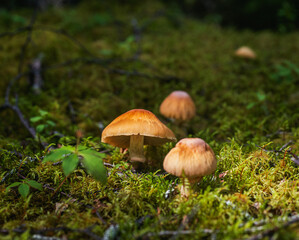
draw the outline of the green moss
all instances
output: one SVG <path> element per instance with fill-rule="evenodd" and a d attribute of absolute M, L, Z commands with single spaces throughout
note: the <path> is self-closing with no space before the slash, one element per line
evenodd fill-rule
<path fill-rule="evenodd" d="M 267 150 L 277 150 L 290 141 L 291 151 L 298 155 L 299 145 L 298 110 L 298 91 L 296 87 L 299 77 L 298 32 L 280 35 L 269 32 L 236 31 L 182 17 L 180 13 L 168 13 L 153 20 L 154 11 L 166 8 L 160 3 L 148 1 L 142 6 L 138 4 L 119 6 L 113 4 L 101 5 L 95 1 L 88 4 L 83 3 L 75 8 L 53 9 L 39 14 L 36 25 L 63 28 L 82 43 L 93 55 L 113 61 L 100 63 L 86 62 L 92 57 L 69 38 L 42 28 L 33 31 L 31 43 L 26 50 L 24 69 L 28 69 L 29 62 L 42 52 L 44 66 L 50 66 L 76 58 L 83 60 L 60 68 L 45 68 L 43 72 L 44 84 L 40 95 L 34 94 L 25 76 L 14 84 L 12 93 L 17 92 L 19 96 L 18 104 L 27 119 L 38 116 L 40 109 L 49 112 L 49 119 L 56 124 L 54 128 L 41 133 L 43 139 L 54 145 L 76 145 L 75 131 L 80 128 L 85 136 L 80 143 L 98 151 L 107 151 L 106 163 L 109 174 L 107 185 L 102 185 L 91 178 L 81 166 L 70 175 L 54 196 L 53 194 L 64 178 L 61 165 L 46 164 L 40 163 L 46 153 L 37 141 L 32 139 L 12 110 L 0 111 L 0 223 L 3 229 L 13 230 L 23 224 L 30 230 L 22 234 L 11 231 L 8 235 L 1 234 L 1 238 L 27 239 L 37 229 L 66 227 L 43 233 L 48 236 L 75 238 L 87 238 L 86 233 L 76 230 L 94 226 L 90 231 L 100 236 L 113 234 L 122 239 L 147 238 L 168 238 L 160 235 L 162 231 L 191 230 L 193 235 L 179 235 L 177 239 L 194 238 L 208 238 L 212 235 L 202 230 L 209 229 L 222 239 L 236 239 L 245 238 L 283 224 L 286 218 L 297 213 L 299 208 L 298 199 L 299 170 L 288 153 L 263 151 L 258 145 Z M 163 159 L 174 143 L 158 147 L 146 146 L 144 150 L 148 161 L 139 173 L 133 173 L 127 152 L 100 142 L 101 129 L 116 117 L 133 108 L 144 108 L 153 112 L 174 131 L 178 139 L 189 136 L 202 138 L 213 148 L 218 160 L 217 170 L 213 175 L 207 176 L 197 185 L 188 199 L 180 198 L 178 189 L 179 179 L 163 173 L 162 167 Z M 185 90 L 191 95 L 197 108 L 196 117 L 182 126 L 169 122 L 159 114 L 159 105 L 172 90 Z M 26 32 L 10 37 L 0 38 L 0 56 L 2 67 L 0 74 L 0 98 L 4 100 L 6 86 L 17 73 L 20 50 L 26 38 Z M 21 198 L 16 187 L 6 191 L 6 187 L 17 181 L 21 181 L 23 177 L 43 183 L 43 192 L 31 189 L 28 199 Z M 140 59 L 136 61 L 128 60 L 135 52 L 138 47 L 133 40 L 131 21 L 135 17 L 140 25 L 149 23 L 142 33 Z M 234 50 L 242 45 L 250 45 L 258 54 L 257 60 L 249 61 L 233 57 Z M 298 223 L 287 228 L 275 232 L 276 239 L 298 239 Z M 9 31 L 8 26 L 0 22 L 0 32 Z M 122 70 L 132 73 L 127 75 L 115 73 L 113 69 Z M 19 11 L 26 19 L 30 19 L 29 11 Z M 260 229 L 256 229 L 255 223 L 264 221 Z M 60 138 L 53 129 L 66 136 Z M 147 77 L 135 75 L 136 71 Z M 14 104 L 14 94 L 9 100 Z M 75 112 L 70 112 L 70 102 Z"/>

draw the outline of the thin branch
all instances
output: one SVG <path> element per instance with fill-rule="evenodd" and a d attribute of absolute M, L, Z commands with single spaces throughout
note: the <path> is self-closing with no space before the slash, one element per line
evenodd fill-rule
<path fill-rule="evenodd" d="M 24 73 L 20 73 L 11 80 L 8 85 L 6 89 L 5 98 L 5 104 L 9 104 L 9 99 L 11 90 L 15 82 L 17 81 L 24 76 L 29 74 L 29 72 L 22 72 Z"/>
<path fill-rule="evenodd" d="M 293 143 L 292 139 L 291 141 L 290 141 L 282 146 L 279 150 L 268 150 L 263 147 L 256 144 L 257 147 L 266 152 L 271 152 L 276 153 L 277 156 L 279 153 L 283 153 L 283 154 L 287 153 L 292 156 L 291 159 L 295 164 L 299 165 L 299 156 L 298 156 L 292 152 L 292 149 L 290 148 L 285 151 L 283 150 Z"/>
<path fill-rule="evenodd" d="M 248 240 L 260 240 L 266 237 L 270 237 L 274 235 L 275 233 L 281 229 L 285 228 L 295 223 L 298 223 L 299 221 L 299 215 L 295 215 L 291 217 L 290 217 L 287 222 L 286 222 L 280 226 L 277 226 L 271 229 L 266 230 L 261 233 L 258 234 L 247 239 Z"/>
<path fill-rule="evenodd" d="M 216 231 L 209 229 L 202 229 L 198 230 L 190 230 L 172 231 L 161 231 L 157 233 L 148 233 L 142 236 L 151 237 L 155 237 L 160 236 L 158 237 L 167 236 L 171 236 L 188 235 L 193 235 L 200 232 L 200 233 L 207 234 L 212 234 Z"/>
<path fill-rule="evenodd" d="M 137 58 L 138 60 L 141 53 L 141 42 L 142 30 L 140 26 L 139 28 L 138 22 L 136 18 L 134 18 L 131 20 L 131 24 L 133 28 L 133 31 L 134 39 L 137 45 L 137 49 L 132 58 L 137 60 Z"/>
<path fill-rule="evenodd" d="M 82 233 L 95 240 L 99 240 L 103 239 L 91 231 L 95 225 L 89 227 L 81 229 L 73 229 L 65 226 L 53 228 L 34 229 L 30 229 L 30 234 L 45 234 L 49 232 L 56 232 L 60 231 L 69 232 L 75 232 Z M 4 234 L 8 234 L 11 232 L 19 233 L 23 233 L 28 230 L 27 229 L 27 228 L 23 226 L 21 226 L 21 227 L 10 230 L 6 229 L 0 229 L 0 233 Z"/>
<path fill-rule="evenodd" d="M 14 105 L 9 104 L 11 103 L 7 103 L 0 106 L 0 113 L 3 110 L 8 108 L 14 111 L 17 115 L 22 124 L 23 124 L 30 134 L 35 140 L 36 137 L 36 132 L 34 128 L 30 126 L 30 125 L 27 119 L 25 118 L 17 104 L 17 103 Z"/>
<path fill-rule="evenodd" d="M 70 40 L 74 43 L 86 53 L 91 56 L 94 57 L 94 56 L 80 41 L 73 37 L 64 30 L 60 29 L 62 30 L 54 29 L 56 28 L 46 27 L 37 26 L 33 29 L 36 30 L 50 32 L 57 34 L 62 35 Z"/>
<path fill-rule="evenodd" d="M 132 76 L 136 76 L 145 78 L 150 79 L 156 79 L 161 80 L 166 82 L 175 81 L 182 81 L 182 79 L 172 76 L 163 76 L 151 75 L 143 73 L 136 71 L 129 71 L 121 69 L 111 69 L 113 68 L 109 69 L 109 72 L 112 73 L 123 75 Z"/>
<path fill-rule="evenodd" d="M 0 38 L 7 37 L 11 37 L 24 32 L 27 31 L 29 31 L 30 27 L 28 26 L 24 27 L 14 30 L 16 31 L 10 32 L 5 32 L 0 34 Z"/>

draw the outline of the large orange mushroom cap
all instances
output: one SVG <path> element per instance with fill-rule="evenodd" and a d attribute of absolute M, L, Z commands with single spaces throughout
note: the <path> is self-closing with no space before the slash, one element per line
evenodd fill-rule
<path fill-rule="evenodd" d="M 143 145 L 155 145 L 153 146 L 161 145 L 167 142 L 176 141 L 174 133 L 159 120 L 154 114 L 149 111 L 142 109 L 133 109 L 121 115 L 114 120 L 103 130 L 102 135 L 102 142 L 110 144 L 117 147 L 126 148 L 130 148 L 130 157 L 132 162 L 145 162 L 145 158 L 143 154 Z"/>
<path fill-rule="evenodd" d="M 115 119 L 103 130 L 102 135 L 102 142 L 110 144 L 119 147 L 124 148 L 128 148 L 130 144 L 130 136 L 135 135 L 140 135 L 144 136 L 144 145 L 161 145 L 167 142 L 172 141 L 176 141 L 174 133 L 167 127 L 151 112 L 147 110 L 141 109 L 133 109 L 121 115 Z"/>
<path fill-rule="evenodd" d="M 168 118 L 172 118 L 178 120 L 185 121 L 189 120 L 195 116 L 196 112 L 196 108 L 194 103 L 189 94 L 183 91 L 175 91 L 165 98 L 165 99 L 160 106 L 160 113 L 166 117 Z"/>
<path fill-rule="evenodd" d="M 184 177 L 188 178 L 190 183 L 194 183 L 200 181 L 203 176 L 213 173 L 216 169 L 217 161 L 215 155 L 213 151 L 207 143 L 203 140 L 199 138 L 184 138 L 179 141 L 176 145 L 166 156 L 164 160 L 163 166 L 166 171 L 170 173 L 179 177 Z"/>

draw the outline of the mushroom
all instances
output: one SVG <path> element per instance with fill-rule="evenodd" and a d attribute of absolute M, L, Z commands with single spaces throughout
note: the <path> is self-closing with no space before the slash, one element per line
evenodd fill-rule
<path fill-rule="evenodd" d="M 117 147 L 124 148 L 129 148 L 130 154 L 130 158 L 132 162 L 145 162 L 145 159 L 143 151 L 143 145 L 155 145 L 153 146 L 161 145 L 167 142 L 176 141 L 176 139 L 173 132 L 168 128 L 151 112 L 147 110 L 141 109 L 133 109 L 121 115 L 114 120 L 103 130 L 102 135 L 102 142 L 110 144 Z"/>
<path fill-rule="evenodd" d="M 235 54 L 237 57 L 249 59 L 255 59 L 256 57 L 256 55 L 254 51 L 250 48 L 246 46 L 243 46 L 241 47 L 235 51 Z"/>
<path fill-rule="evenodd" d="M 183 184 L 181 188 L 181 195 L 188 197 L 189 193 L 188 182 L 191 184 L 194 184 L 198 182 L 206 175 L 210 174 L 216 170 L 217 161 L 215 155 L 213 151 L 207 143 L 203 140 L 199 138 L 184 138 L 179 141 L 176 145 L 166 156 L 164 160 L 163 165 L 165 171 L 181 178 Z M 187 177 L 188 183 L 186 180 Z"/>
<path fill-rule="evenodd" d="M 167 96 L 160 106 L 160 113 L 166 117 L 175 119 L 179 121 L 185 121 L 189 120 L 195 116 L 196 110 L 195 104 L 187 92 L 181 91 L 175 91 L 171 93 L 171 94 Z"/>

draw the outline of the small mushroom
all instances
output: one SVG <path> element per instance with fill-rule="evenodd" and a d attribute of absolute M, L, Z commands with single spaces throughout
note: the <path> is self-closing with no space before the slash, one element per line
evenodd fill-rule
<path fill-rule="evenodd" d="M 175 119 L 179 121 L 185 121 L 189 120 L 195 116 L 196 110 L 195 104 L 187 92 L 181 91 L 175 91 L 173 92 L 167 96 L 160 106 L 160 112 L 164 117 Z"/>
<path fill-rule="evenodd" d="M 237 57 L 249 59 L 255 59 L 256 57 L 256 53 L 250 48 L 246 46 L 243 46 L 241 47 L 235 51 L 235 54 Z"/>
<path fill-rule="evenodd" d="M 184 196 L 189 196 L 189 192 L 188 185 L 186 179 L 187 177 L 189 184 L 194 184 L 198 182 L 206 175 L 213 173 L 216 169 L 217 161 L 215 155 L 213 151 L 207 143 L 203 140 L 199 138 L 184 138 L 179 141 L 176 145 L 166 156 L 164 160 L 163 166 L 165 171 L 181 178 L 182 182 L 181 195 Z"/>
<path fill-rule="evenodd" d="M 153 146 L 161 145 L 167 142 L 176 141 L 174 133 L 161 122 L 152 112 L 142 109 L 133 109 L 121 115 L 114 120 L 103 130 L 102 135 L 102 142 L 110 144 L 117 147 L 124 148 L 129 148 L 131 162 L 145 162 L 145 157 L 143 151 L 143 145 L 155 145 Z"/>

